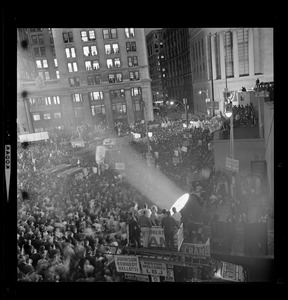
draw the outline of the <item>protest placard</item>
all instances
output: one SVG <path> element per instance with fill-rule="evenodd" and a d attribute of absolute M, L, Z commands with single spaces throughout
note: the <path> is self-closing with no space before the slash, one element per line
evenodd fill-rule
<path fill-rule="evenodd" d="M 139 260 L 137 256 L 118 255 L 114 255 L 114 259 L 117 272 L 135 273 L 140 274 L 141 272 L 139 262 Z"/>

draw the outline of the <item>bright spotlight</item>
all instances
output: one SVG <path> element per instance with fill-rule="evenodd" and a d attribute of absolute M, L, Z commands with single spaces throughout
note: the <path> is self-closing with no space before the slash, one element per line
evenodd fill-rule
<path fill-rule="evenodd" d="M 181 212 L 180 211 L 186 204 L 190 196 L 189 193 L 186 193 L 176 200 L 176 202 L 171 206 L 170 211 L 172 215 L 173 213 L 172 208 L 175 207 L 177 211 L 177 212 Z"/>
<path fill-rule="evenodd" d="M 170 105 L 173 105 L 174 103 L 174 101 L 170 101 Z"/>

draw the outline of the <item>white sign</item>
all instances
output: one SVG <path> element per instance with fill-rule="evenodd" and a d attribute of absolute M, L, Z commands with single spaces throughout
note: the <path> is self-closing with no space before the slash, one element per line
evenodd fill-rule
<path fill-rule="evenodd" d="M 199 257 L 210 257 L 210 239 L 209 237 L 207 241 L 205 244 L 187 243 L 183 243 L 183 252 L 185 253 L 190 254 L 198 258 Z"/>
<path fill-rule="evenodd" d="M 105 139 L 103 142 L 103 145 L 106 146 L 112 146 L 116 145 L 116 140 L 113 138 L 107 138 L 109 139 Z"/>
<path fill-rule="evenodd" d="M 151 276 L 151 282 L 160 282 L 160 277 L 158 276 Z"/>
<path fill-rule="evenodd" d="M 226 158 L 226 169 L 231 170 L 229 171 L 239 172 L 239 160 L 234 159 L 227 157 Z"/>
<path fill-rule="evenodd" d="M 172 269 L 168 268 L 170 269 L 167 268 L 167 276 L 165 276 L 165 281 L 169 282 L 173 282 L 175 281 L 174 278 L 174 271 L 172 267 Z"/>
<path fill-rule="evenodd" d="M 141 273 L 140 268 L 139 261 L 137 256 L 116 255 L 115 255 L 114 254 L 114 258 L 117 272 L 121 272 L 134 273 L 140 274 Z"/>
<path fill-rule="evenodd" d="M 23 142 L 27 142 L 43 140 L 48 140 L 49 138 L 48 132 L 40 132 L 36 133 L 32 133 L 30 134 L 19 135 L 19 139 L 21 143 Z"/>
<path fill-rule="evenodd" d="M 106 147 L 104 146 L 96 146 L 96 150 L 95 159 L 97 164 L 99 164 L 104 163 L 106 151 Z"/>
<path fill-rule="evenodd" d="M 164 263 L 154 261 L 142 260 L 140 261 L 142 272 L 142 274 L 150 275 L 155 276 L 167 276 L 167 271 L 166 264 Z"/>
<path fill-rule="evenodd" d="M 149 276 L 140 274 L 139 275 L 137 274 L 126 273 L 124 274 L 125 278 L 125 279 L 129 280 L 138 281 L 145 282 L 149 282 Z"/>

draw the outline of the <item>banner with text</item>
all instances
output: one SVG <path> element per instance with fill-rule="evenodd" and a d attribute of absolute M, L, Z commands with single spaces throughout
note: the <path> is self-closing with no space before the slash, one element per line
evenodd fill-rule
<path fill-rule="evenodd" d="M 210 239 L 209 237 L 207 241 L 205 244 L 187 243 L 183 243 L 183 252 L 189 254 L 191 254 L 198 258 L 203 257 L 203 258 L 210 257 Z"/>
<path fill-rule="evenodd" d="M 167 271 L 166 264 L 164 263 L 154 261 L 144 260 L 141 259 L 140 261 L 142 273 L 143 274 L 155 276 L 167 276 Z"/>
<path fill-rule="evenodd" d="M 137 256 L 116 255 L 115 255 L 114 256 L 115 264 L 117 272 L 121 272 L 132 273 L 140 274 L 141 273 L 140 269 L 139 260 Z"/>

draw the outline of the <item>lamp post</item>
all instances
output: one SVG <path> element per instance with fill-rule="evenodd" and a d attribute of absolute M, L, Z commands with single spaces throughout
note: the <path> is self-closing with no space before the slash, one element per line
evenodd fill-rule
<path fill-rule="evenodd" d="M 183 102 L 182 102 L 178 100 L 174 100 L 170 101 L 171 106 L 172 104 L 173 106 L 174 102 L 178 102 L 179 103 L 183 106 L 185 110 L 186 122 L 186 126 L 188 129 L 188 114 L 187 105 L 188 107 L 187 102 L 187 98 L 183 98 Z"/>
<path fill-rule="evenodd" d="M 147 118 L 146 113 L 147 115 L 146 106 L 146 105 L 144 101 L 142 100 L 140 101 L 142 102 L 144 109 L 144 117 L 145 125 L 146 137 L 147 141 L 148 153 L 149 158 L 150 156 L 150 144 L 148 134 L 148 129 Z"/>

